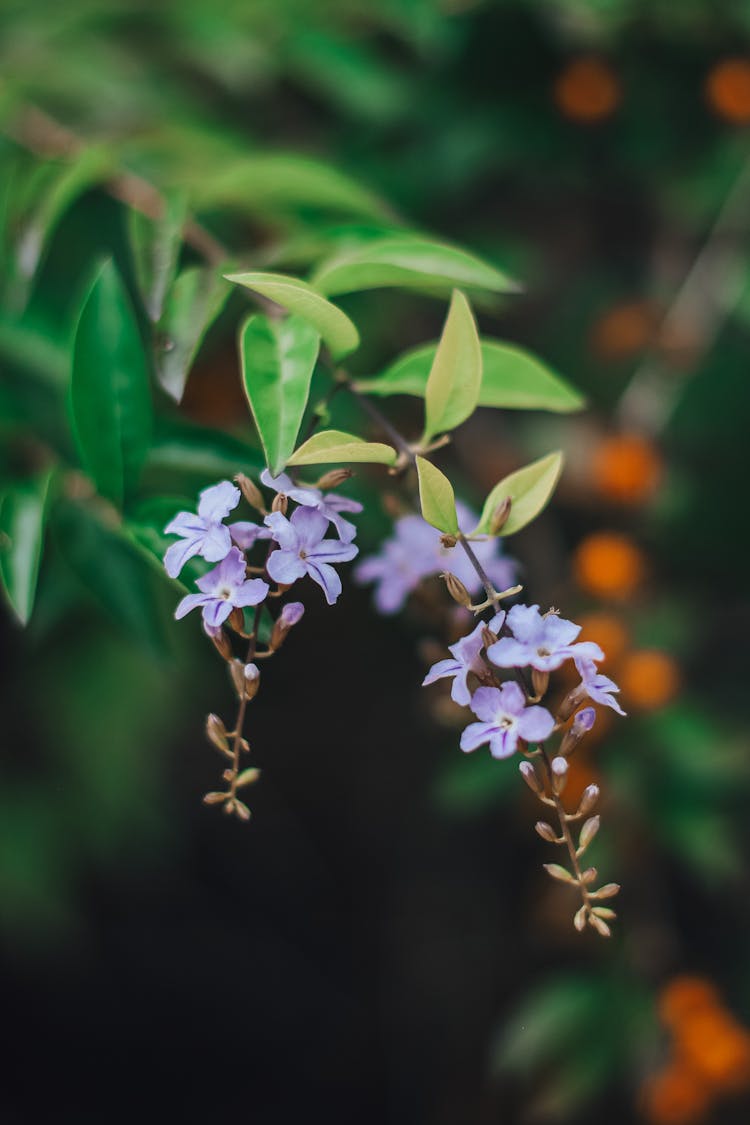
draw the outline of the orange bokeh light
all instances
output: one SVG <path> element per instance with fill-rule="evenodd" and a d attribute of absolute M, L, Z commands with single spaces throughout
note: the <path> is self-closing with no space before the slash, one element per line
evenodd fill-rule
<path fill-rule="evenodd" d="M 627 505 L 637 504 L 647 499 L 654 493 L 661 477 L 661 460 L 653 444 L 646 439 L 635 434 L 611 436 L 603 441 L 594 454 L 592 469 L 595 485 L 599 493 L 612 502 Z"/>
<path fill-rule="evenodd" d="M 592 56 L 586 56 L 572 60 L 559 75 L 554 86 L 554 100 L 562 115 L 578 123 L 591 124 L 599 122 L 611 116 L 619 105 L 622 97 L 620 82 L 611 67 L 602 59 Z"/>
<path fill-rule="evenodd" d="M 588 536 L 579 545 L 574 555 L 573 564 L 576 581 L 584 591 L 598 597 L 616 599 L 627 599 L 645 578 L 646 566 L 645 558 L 639 549 L 627 536 L 612 532 L 599 532 Z"/>
<path fill-rule="evenodd" d="M 654 306 L 645 301 L 633 301 L 616 304 L 601 315 L 593 325 L 591 336 L 592 349 L 600 359 L 614 361 L 632 358 L 642 352 L 652 344 L 657 330 L 657 315 Z"/>
<path fill-rule="evenodd" d="M 625 705 L 644 710 L 652 710 L 663 706 L 674 698 L 678 692 L 680 684 L 680 675 L 676 663 L 667 653 L 657 650 L 637 650 L 624 657 L 619 670 L 619 681 Z"/>
<path fill-rule="evenodd" d="M 708 74 L 705 86 L 705 93 L 709 105 L 718 116 L 734 124 L 747 124 L 750 120 L 750 61 L 743 58 L 727 58 L 717 63 Z"/>

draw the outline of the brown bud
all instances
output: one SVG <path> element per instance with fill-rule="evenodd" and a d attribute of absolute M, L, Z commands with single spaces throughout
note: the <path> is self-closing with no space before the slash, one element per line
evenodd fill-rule
<path fill-rule="evenodd" d="M 588 920 L 589 925 L 599 933 L 603 937 L 611 937 L 611 930 L 604 920 L 598 917 L 593 912 L 589 914 Z"/>
<path fill-rule="evenodd" d="M 215 634 L 211 633 L 211 640 L 217 650 L 224 660 L 228 661 L 232 659 L 232 648 L 229 639 L 222 628 Z"/>
<path fill-rule="evenodd" d="M 272 512 L 281 512 L 282 515 L 286 515 L 288 504 L 288 499 L 286 495 L 281 492 L 274 497 L 272 504 Z"/>
<path fill-rule="evenodd" d="M 585 927 L 587 921 L 588 909 L 587 905 L 585 904 L 579 908 L 574 917 L 574 925 L 577 931 L 582 932 Z"/>
<path fill-rule="evenodd" d="M 457 543 L 457 538 L 451 534 L 445 533 L 440 536 L 440 541 L 442 546 L 447 549 L 453 549 Z"/>
<path fill-rule="evenodd" d="M 546 694 L 549 684 L 549 673 L 544 671 L 540 671 L 534 667 L 531 675 L 533 691 L 537 700 L 539 700 Z"/>
<path fill-rule="evenodd" d="M 219 804 L 226 801 L 229 795 L 228 793 L 216 791 L 218 792 L 210 792 L 205 794 L 203 798 L 203 803 L 207 805 L 212 805 Z"/>
<path fill-rule="evenodd" d="M 336 488 L 347 480 L 355 476 L 352 469 L 334 469 L 326 473 L 319 479 L 314 487 L 320 490 L 324 491 Z"/>
<path fill-rule="evenodd" d="M 550 843 L 558 843 L 558 840 L 555 831 L 549 823 L 542 821 L 538 821 L 535 825 L 535 830 L 541 838 Z"/>
<path fill-rule="evenodd" d="M 233 811 L 237 818 L 243 821 L 250 821 L 251 813 L 249 809 L 242 801 L 235 799 L 233 803 Z"/>
<path fill-rule="evenodd" d="M 602 886 L 602 887 L 595 891 L 590 892 L 590 897 L 593 899 L 606 899 L 614 897 L 620 892 L 620 885 L 615 883 L 610 883 Z"/>
<path fill-rule="evenodd" d="M 244 666 L 241 660 L 235 658 L 230 661 L 228 666 L 231 679 L 236 692 L 240 699 L 245 695 L 245 681 Z"/>
<path fill-rule="evenodd" d="M 267 511 L 263 497 L 260 491 L 253 481 L 244 474 L 237 474 L 234 479 L 241 491 L 243 496 L 250 506 L 257 510 L 260 514 L 265 515 Z"/>
<path fill-rule="evenodd" d="M 207 716 L 206 725 L 206 734 L 209 741 L 220 751 L 228 755 L 232 755 L 229 747 L 225 725 L 219 716 L 212 713 Z"/>
<path fill-rule="evenodd" d="M 586 787 L 582 795 L 576 814 L 578 816 L 586 816 L 595 807 L 600 795 L 600 791 L 597 785 L 592 784 Z"/>
<path fill-rule="evenodd" d="M 489 533 L 494 536 L 499 535 L 507 522 L 511 511 L 512 503 L 512 498 L 508 495 L 494 510 L 490 522 L 489 529 Z"/>
<path fill-rule="evenodd" d="M 562 793 L 567 782 L 568 764 L 564 757 L 558 756 L 552 760 L 550 768 L 551 772 L 551 779 L 554 792 L 558 795 Z"/>
<path fill-rule="evenodd" d="M 234 607 L 228 619 L 228 623 L 235 632 L 242 634 L 244 631 L 244 615 L 242 609 L 238 607 Z"/>
<path fill-rule="evenodd" d="M 598 874 L 597 868 L 591 867 L 584 870 L 581 874 L 581 881 L 585 886 L 595 881 Z"/>
<path fill-rule="evenodd" d="M 565 883 L 572 883 L 576 881 L 571 873 L 565 868 L 560 865 L 551 863 L 545 863 L 542 866 L 552 878 Z"/>
<path fill-rule="evenodd" d="M 605 907 L 594 907 L 592 912 L 598 917 L 611 920 L 616 919 L 617 916 L 615 911 Z"/>
<path fill-rule="evenodd" d="M 464 584 L 454 575 L 450 572 L 446 572 L 441 575 L 445 582 L 447 589 L 453 600 L 463 607 L 468 608 L 472 605 L 472 600 L 470 595 Z"/>
<path fill-rule="evenodd" d="M 257 694 L 260 687 L 260 672 L 257 666 L 253 663 L 249 663 L 244 666 L 243 673 L 245 698 L 251 701 Z"/>
<path fill-rule="evenodd" d="M 487 649 L 497 641 L 498 637 L 489 627 L 485 626 L 482 631 L 482 639 L 484 648 Z"/>
<path fill-rule="evenodd" d="M 520 762 L 519 766 L 519 770 L 524 780 L 535 795 L 540 796 L 544 795 L 544 788 L 532 763 L 525 760 Z"/>
<path fill-rule="evenodd" d="M 577 854 L 582 854 L 592 841 L 599 830 L 600 824 L 600 817 L 597 815 L 586 820 L 583 825 L 579 837 L 579 845 Z"/>
<path fill-rule="evenodd" d="M 586 693 L 578 686 L 566 696 L 558 709 L 557 716 L 558 721 L 564 722 L 570 717 L 580 704 L 586 697 Z"/>
<path fill-rule="evenodd" d="M 239 788 L 255 783 L 260 776 L 260 770 L 252 767 L 244 770 L 238 775 L 236 782 L 236 787 Z"/>

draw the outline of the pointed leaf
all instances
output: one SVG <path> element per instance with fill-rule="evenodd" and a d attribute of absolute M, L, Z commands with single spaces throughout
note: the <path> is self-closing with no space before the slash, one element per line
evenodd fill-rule
<path fill-rule="evenodd" d="M 187 193 L 177 190 L 166 193 L 164 214 L 156 221 L 133 209 L 129 211 L 128 219 L 130 239 L 136 275 L 148 315 L 155 324 L 162 316 L 166 295 L 176 272 L 182 241 L 182 232 L 187 216 Z"/>
<path fill-rule="evenodd" d="M 567 413 L 582 409 L 585 399 L 571 386 L 533 355 L 520 347 L 484 337 L 481 342 L 483 372 L 477 405 L 507 409 L 547 410 L 552 412 Z M 379 376 L 356 382 L 356 389 L 361 392 L 383 396 L 402 394 L 424 396 L 430 371 L 437 349 L 437 344 L 429 344 L 410 351 L 399 358 Z"/>
<path fill-rule="evenodd" d="M 448 292 L 455 286 L 500 293 L 515 291 L 518 286 L 501 272 L 468 252 L 452 246 L 413 236 L 403 237 L 395 236 L 372 241 L 352 251 L 338 255 L 322 264 L 311 280 L 316 289 L 328 296 L 365 289 L 392 287 L 419 290 L 431 294 Z"/>
<path fill-rule="evenodd" d="M 421 512 L 426 521 L 439 530 L 447 534 L 457 534 L 459 530 L 456 509 L 454 492 L 451 484 L 445 475 L 430 462 L 418 456 L 416 460 L 418 474 Z"/>
<path fill-rule="evenodd" d="M 355 350 L 359 344 L 359 334 L 353 322 L 339 309 L 324 298 L 305 282 L 282 274 L 251 272 L 225 275 L 226 279 L 262 295 L 303 318 L 315 327 L 328 346 L 334 361 Z"/>
<path fill-rule="evenodd" d="M 482 358 L 476 325 L 469 303 L 459 290 L 454 290 L 447 318 L 432 364 L 425 392 L 426 425 L 423 440 L 427 442 L 437 434 L 452 430 L 472 414 L 476 406 L 482 377 Z"/>
<path fill-rule="evenodd" d="M 147 366 L 139 330 L 126 290 L 112 261 L 108 261 L 100 270 L 85 301 L 75 332 L 70 399 L 73 430 L 83 465 L 92 477 L 100 493 L 119 505 L 137 477 L 148 448 L 152 423 L 152 409 Z"/>
<path fill-rule="evenodd" d="M 397 453 L 393 448 L 385 444 L 366 441 L 354 435 L 342 431 L 330 430 L 320 432 L 314 435 L 300 446 L 288 461 L 288 465 L 305 465 L 348 462 L 357 463 L 374 463 L 392 465 L 397 461 Z"/>
<path fill-rule="evenodd" d="M 298 315 L 275 321 L 258 313 L 249 318 L 241 330 L 240 345 L 243 383 L 264 450 L 268 466 L 274 476 L 280 473 L 289 460 L 295 445 L 310 391 L 310 386 L 320 346 L 320 337 L 316 329 Z"/>
<path fill-rule="evenodd" d="M 507 476 L 494 487 L 485 501 L 480 521 L 473 533 L 489 534 L 494 512 L 506 497 L 510 497 L 512 504 L 509 516 L 499 534 L 504 537 L 519 531 L 534 519 L 548 503 L 562 471 L 563 455 L 558 451 L 548 455 Z"/>
<path fill-rule="evenodd" d="M 181 401 L 189 373 L 206 333 L 221 312 L 229 296 L 222 274 L 210 268 L 195 266 L 182 271 L 168 291 L 162 316 L 158 324 L 157 369 L 157 380 L 167 394 L 177 402 Z"/>
<path fill-rule="evenodd" d="M 8 487 L 0 499 L 0 581 L 10 604 L 20 623 L 26 625 L 33 607 L 42 550 L 46 517 L 46 504 L 52 472 L 37 479 L 16 483 Z"/>

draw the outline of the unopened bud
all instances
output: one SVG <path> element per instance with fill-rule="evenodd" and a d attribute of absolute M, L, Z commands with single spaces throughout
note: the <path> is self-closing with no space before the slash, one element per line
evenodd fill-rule
<path fill-rule="evenodd" d="M 251 816 L 250 809 L 241 801 L 235 798 L 233 802 L 233 806 L 232 810 L 237 817 L 239 819 L 246 822 L 250 820 Z"/>
<path fill-rule="evenodd" d="M 581 874 L 581 882 L 585 885 L 592 883 L 597 878 L 598 872 L 597 868 L 591 867 L 584 870 Z"/>
<path fill-rule="evenodd" d="M 261 770 L 253 767 L 249 767 L 238 774 L 236 781 L 236 787 L 241 788 L 254 783 L 259 779 Z"/>
<path fill-rule="evenodd" d="M 558 864 L 546 863 L 542 866 L 552 878 L 565 883 L 571 883 L 575 882 L 574 876 L 565 868 Z"/>
<path fill-rule="evenodd" d="M 326 473 L 319 479 L 314 487 L 323 491 L 334 489 L 355 475 L 352 469 L 335 469 Z"/>
<path fill-rule="evenodd" d="M 203 798 L 203 803 L 207 805 L 215 805 L 227 801 L 228 793 L 215 791 L 213 792 L 206 793 Z"/>
<path fill-rule="evenodd" d="M 531 675 L 533 691 L 536 699 L 539 700 L 546 694 L 549 684 L 550 677 L 548 672 L 533 668 Z"/>
<path fill-rule="evenodd" d="M 599 830 L 600 824 L 600 817 L 597 815 L 586 820 L 583 825 L 579 837 L 579 841 L 578 854 L 582 854 L 592 841 Z"/>
<path fill-rule="evenodd" d="M 561 756 L 556 756 L 551 763 L 552 785 L 555 793 L 559 795 L 563 792 L 567 781 L 568 764 L 565 758 Z"/>
<path fill-rule="evenodd" d="M 447 589 L 453 600 L 463 607 L 468 608 L 472 605 L 472 600 L 470 595 L 464 584 L 451 572 L 444 572 L 442 576 L 446 584 Z"/>
<path fill-rule="evenodd" d="M 485 626 L 482 631 L 482 640 L 484 648 L 487 649 L 497 641 L 498 637 L 489 627 Z"/>
<path fill-rule="evenodd" d="M 541 797 L 544 793 L 544 788 L 532 763 L 528 761 L 521 761 L 519 764 L 519 771 L 524 780 L 534 794 Z"/>
<path fill-rule="evenodd" d="M 535 825 L 535 830 L 541 838 L 550 843 L 557 843 L 558 841 L 555 831 L 549 823 L 542 821 L 538 821 Z"/>
<path fill-rule="evenodd" d="M 576 814 L 578 816 L 585 816 L 594 809 L 598 801 L 600 794 L 600 790 L 597 785 L 593 784 L 587 786 L 582 795 Z"/>
<path fill-rule="evenodd" d="M 447 549 L 453 549 L 457 543 L 457 539 L 454 535 L 447 533 L 440 535 L 440 541 L 442 546 Z"/>
<path fill-rule="evenodd" d="M 260 671 L 254 663 L 245 664 L 243 671 L 244 683 L 244 692 L 246 700 L 251 700 L 256 696 L 260 686 Z"/>
<path fill-rule="evenodd" d="M 580 704 L 587 697 L 580 685 L 571 691 L 563 700 L 557 712 L 557 720 L 564 723 L 573 713 Z"/>
<path fill-rule="evenodd" d="M 598 917 L 593 912 L 589 914 L 588 922 L 590 926 L 596 930 L 603 937 L 611 937 L 611 929 L 604 920 Z"/>
<path fill-rule="evenodd" d="M 582 932 L 585 927 L 587 921 L 588 909 L 587 903 L 579 908 L 574 917 L 574 926 L 578 932 Z"/>
<path fill-rule="evenodd" d="M 225 725 L 219 716 L 212 713 L 207 716 L 206 725 L 206 734 L 209 741 L 218 749 L 229 756 L 230 752 Z"/>
<path fill-rule="evenodd" d="M 570 754 L 586 733 L 592 729 L 596 716 L 595 708 L 587 707 L 576 713 L 573 723 L 563 738 L 559 751 L 561 755 L 566 756 Z"/>
<path fill-rule="evenodd" d="M 590 892 L 590 897 L 594 899 L 606 899 L 614 897 L 620 892 L 620 885 L 615 883 L 610 883 L 604 885 L 596 891 Z"/>
<path fill-rule="evenodd" d="M 244 632 L 244 614 L 241 608 L 235 606 L 232 610 L 227 622 L 234 631 L 240 634 Z"/>
<path fill-rule="evenodd" d="M 288 499 L 286 495 L 282 493 L 278 493 L 274 498 L 272 504 L 272 512 L 279 512 L 285 516 L 288 508 Z"/>
<path fill-rule="evenodd" d="M 275 623 L 271 635 L 269 646 L 272 650 L 278 649 L 284 641 L 290 629 L 300 621 L 304 614 L 304 605 L 299 602 L 292 602 L 285 605 Z"/>
<path fill-rule="evenodd" d="M 494 536 L 499 535 L 507 522 L 511 511 L 512 503 L 512 498 L 508 495 L 494 510 L 490 522 L 489 529 L 489 533 Z"/>
<path fill-rule="evenodd" d="M 267 511 L 262 493 L 251 479 L 243 474 L 237 474 L 234 479 L 248 504 L 261 514 L 265 515 Z"/>
<path fill-rule="evenodd" d="M 239 659 L 235 658 L 229 662 L 229 674 L 238 697 L 242 699 L 245 693 L 245 684 L 244 665 Z"/>

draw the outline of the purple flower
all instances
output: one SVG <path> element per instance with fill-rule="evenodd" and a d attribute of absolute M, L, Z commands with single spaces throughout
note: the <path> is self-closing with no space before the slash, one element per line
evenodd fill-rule
<path fill-rule="evenodd" d="M 574 717 L 572 727 L 576 733 L 582 735 L 589 732 L 593 728 L 596 717 L 595 709 L 590 707 L 586 707 L 577 712 Z"/>
<path fill-rule="evenodd" d="M 259 540 L 267 540 L 271 538 L 271 534 L 268 528 L 249 521 L 238 521 L 227 526 L 234 544 L 244 551 L 248 550 Z"/>
<path fill-rule="evenodd" d="M 493 632 L 499 632 L 506 615 L 501 611 L 487 627 L 486 622 L 480 622 L 473 631 L 448 648 L 454 658 L 442 660 L 434 664 L 423 681 L 423 686 L 431 684 L 440 679 L 450 676 L 454 677 L 451 689 L 451 697 L 457 704 L 470 705 L 471 693 L 468 686 L 468 677 L 471 672 L 480 677 L 486 666 L 480 654 L 484 643 L 482 635 L 485 628 L 489 627 Z"/>
<path fill-rule="evenodd" d="M 458 577 L 472 595 L 480 590 L 481 582 L 464 552 L 459 546 L 449 549 L 442 546 L 440 533 L 417 515 L 408 515 L 395 520 L 393 536 L 382 543 L 381 553 L 364 559 L 355 570 L 355 579 L 361 583 L 376 582 L 375 605 L 381 613 L 388 614 L 399 611 L 409 595 L 426 577 L 448 571 Z M 511 561 L 501 557 L 499 539 L 489 539 L 484 541 L 478 540 L 471 545 L 487 574 L 499 589 L 509 586 L 514 578 L 514 566 Z M 476 525 L 477 516 L 465 505 L 457 500 L 457 511 L 460 528 L 467 531 Z"/>
<path fill-rule="evenodd" d="M 576 656 L 575 664 L 582 681 L 581 686 L 582 691 L 594 702 L 609 707 L 622 716 L 627 715 L 613 696 L 613 693 L 619 693 L 620 689 L 611 679 L 598 671 L 593 661 L 583 656 Z"/>
<path fill-rule="evenodd" d="M 201 605 L 205 625 L 213 628 L 220 626 L 230 615 L 233 609 L 257 605 L 265 599 L 269 589 L 268 584 L 261 579 L 246 579 L 246 565 L 244 557 L 237 547 L 232 547 L 221 563 L 197 580 L 196 584 L 202 593 L 186 595 L 177 606 L 175 617 L 179 619 Z"/>
<path fill-rule="evenodd" d="M 514 682 L 506 682 L 501 688 L 481 687 L 473 694 L 470 707 L 481 721 L 469 725 L 462 734 L 460 745 L 463 752 L 470 752 L 488 742 L 492 756 L 499 759 L 511 756 L 516 750 L 519 737 L 527 741 L 540 742 L 550 736 L 555 724 L 552 715 L 542 706 L 525 707 L 526 697 L 519 685 Z"/>
<path fill-rule="evenodd" d="M 490 660 L 499 667 L 523 667 L 530 666 L 540 671 L 549 672 L 558 668 L 569 658 L 584 658 L 588 660 L 603 660 L 605 655 L 595 642 L 573 643 L 581 631 L 581 627 L 554 614 L 542 616 L 537 605 L 532 606 L 516 605 L 508 612 L 507 624 L 513 634 L 513 638 L 502 638 L 489 648 L 487 654 Z"/>
<path fill-rule="evenodd" d="M 181 536 L 182 541 L 171 545 L 164 555 L 164 565 L 169 577 L 176 578 L 187 561 L 198 554 L 209 562 L 218 562 L 226 557 L 232 545 L 229 529 L 221 522 L 240 501 L 240 490 L 227 480 L 201 491 L 197 514 L 181 512 L 164 528 L 164 534 Z"/>
<path fill-rule="evenodd" d="M 341 592 L 341 580 L 331 564 L 348 561 L 356 556 L 358 549 L 354 544 L 324 539 L 329 522 L 323 514 L 308 507 L 298 507 L 289 520 L 278 511 L 265 517 L 265 522 L 272 532 L 272 537 L 279 545 L 279 549 L 273 551 L 267 561 L 268 574 L 279 584 L 288 585 L 307 574 L 323 588 L 328 604 L 334 604 Z"/>
<path fill-rule="evenodd" d="M 320 490 L 310 487 L 296 487 L 290 477 L 283 473 L 276 477 L 272 476 L 266 468 L 261 474 L 262 483 L 286 495 L 301 506 L 310 507 L 320 512 L 335 528 L 342 542 L 349 543 L 355 538 L 357 528 L 341 516 L 341 512 L 358 513 L 363 510 L 362 503 L 334 493 L 323 494 Z"/>
<path fill-rule="evenodd" d="M 284 605 L 279 616 L 279 621 L 283 623 L 284 627 L 288 629 L 299 623 L 303 616 L 305 611 L 304 605 L 299 602 L 291 602 Z"/>

